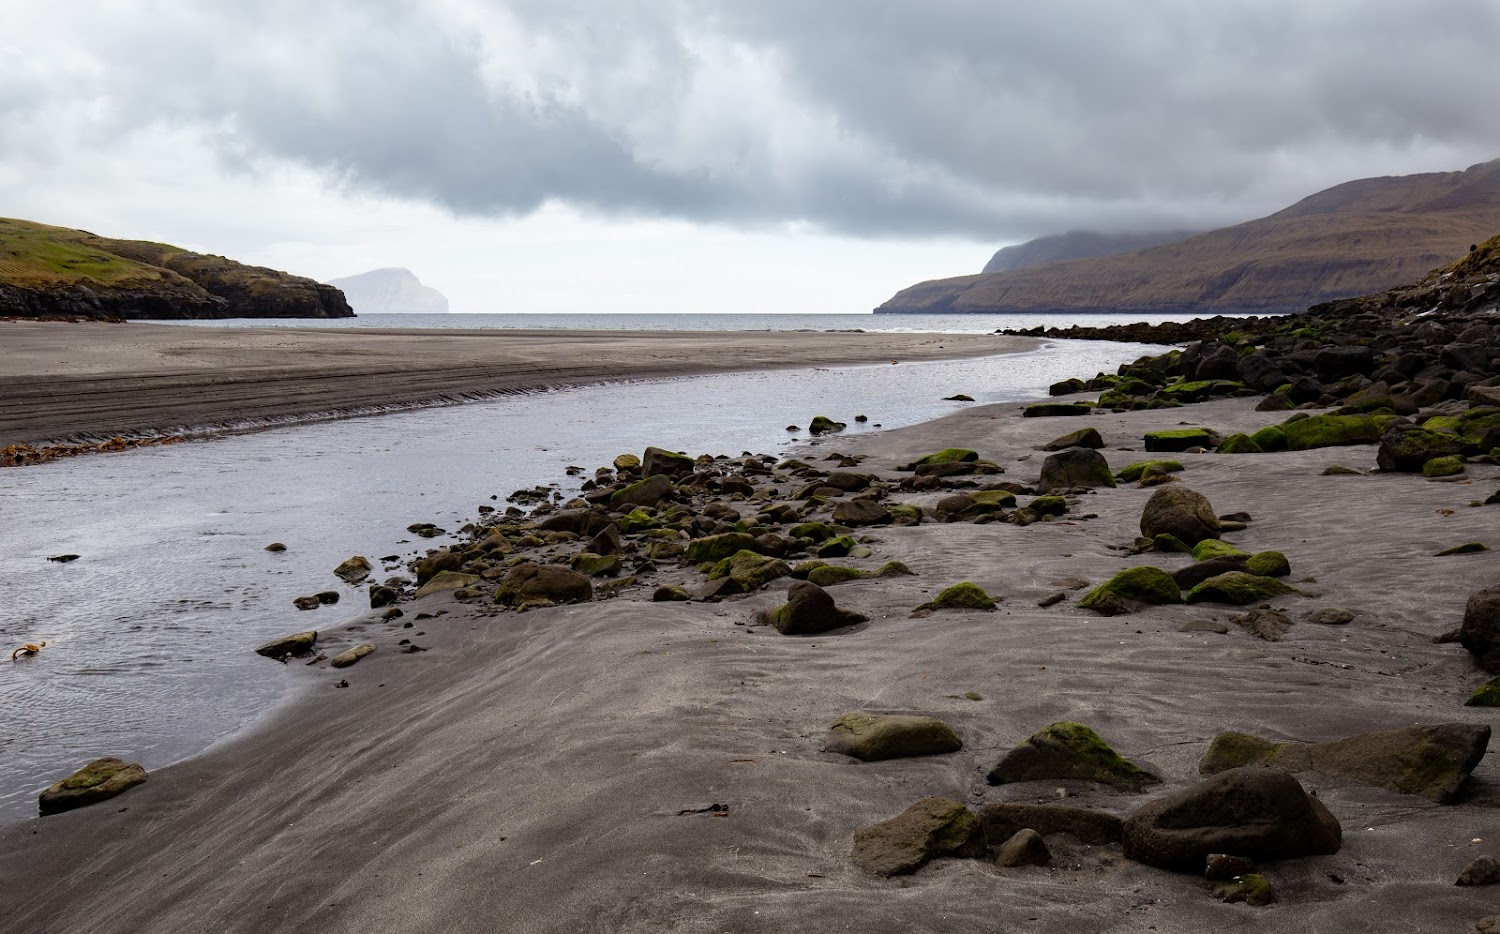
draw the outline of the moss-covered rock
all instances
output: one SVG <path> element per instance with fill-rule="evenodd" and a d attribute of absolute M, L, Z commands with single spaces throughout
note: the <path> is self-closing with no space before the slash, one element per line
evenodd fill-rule
<path fill-rule="evenodd" d="M 1179 472 L 1184 470 L 1182 463 L 1174 460 L 1146 460 L 1133 463 L 1117 473 L 1116 478 L 1122 482 L 1136 482 L 1149 470 L 1166 473 Z"/>
<path fill-rule="evenodd" d="M 1211 888 L 1215 897 L 1226 903 L 1233 904 L 1240 903 L 1256 907 L 1264 907 L 1276 901 L 1276 895 L 1273 885 L 1260 873 L 1247 873 L 1227 880 L 1212 882 Z"/>
<path fill-rule="evenodd" d="M 818 547 L 816 552 L 819 557 L 826 558 L 848 557 L 858 547 L 858 543 L 851 537 L 847 535 L 840 535 L 826 541 Z"/>
<path fill-rule="evenodd" d="M 1286 450 L 1288 446 L 1285 429 L 1278 425 L 1271 425 L 1262 428 L 1250 434 L 1249 439 L 1264 452 L 1274 452 Z"/>
<path fill-rule="evenodd" d="M 804 578 L 821 587 L 828 587 L 846 582 L 863 579 L 870 576 L 867 572 L 851 567 L 824 564 L 818 567 L 810 569 Z"/>
<path fill-rule="evenodd" d="M 1016 494 L 1006 490 L 975 490 L 967 494 L 974 504 L 987 507 L 1006 507 L 1013 506 L 1016 502 Z"/>
<path fill-rule="evenodd" d="M 107 757 L 94 760 L 62 780 L 54 783 L 40 793 L 38 799 L 40 814 L 44 816 L 82 807 L 112 798 L 147 780 L 147 773 L 139 764 L 127 763 L 117 758 Z"/>
<path fill-rule="evenodd" d="M 1181 553 L 1191 553 L 1192 549 L 1174 535 L 1170 533 L 1162 532 L 1152 537 L 1152 547 L 1158 552 Z"/>
<path fill-rule="evenodd" d="M 813 434 L 821 434 L 841 431 L 848 426 L 842 422 L 837 422 L 825 416 L 820 415 L 814 417 L 809 424 L 809 432 Z"/>
<path fill-rule="evenodd" d="M 573 570 L 590 577 L 616 577 L 623 568 L 623 563 L 619 555 L 600 555 L 588 552 L 584 552 L 572 557 L 570 564 Z"/>
<path fill-rule="evenodd" d="M 256 653 L 263 656 L 283 661 L 287 658 L 309 654 L 316 643 L 317 631 L 304 631 L 275 639 L 257 648 Z"/>
<path fill-rule="evenodd" d="M 1180 484 L 1159 487 L 1148 500 L 1142 512 L 1140 523 L 1141 535 L 1151 539 L 1162 533 L 1172 534 L 1186 545 L 1193 546 L 1206 539 L 1219 539 L 1222 527 L 1208 498 Z"/>
<path fill-rule="evenodd" d="M 1331 446 L 1378 443 L 1388 426 L 1395 416 L 1387 414 L 1364 414 L 1348 415 L 1324 414 L 1296 420 L 1290 420 L 1282 425 L 1286 437 L 1288 449 L 1294 451 L 1307 450 Z"/>
<path fill-rule="evenodd" d="M 1292 570 L 1289 561 L 1282 552 L 1271 550 L 1254 553 L 1247 559 L 1246 566 L 1248 571 L 1252 574 L 1270 578 L 1277 578 L 1289 576 Z"/>
<path fill-rule="evenodd" d="M 498 602 L 520 609 L 588 601 L 593 598 L 593 588 L 589 578 L 573 570 L 556 565 L 544 565 L 531 562 L 526 562 L 511 569 L 498 588 L 495 597 Z"/>
<path fill-rule="evenodd" d="M 676 488 L 671 479 L 663 474 L 655 474 L 630 484 L 612 494 L 610 498 L 610 508 L 620 510 L 646 506 L 656 506 L 674 494 Z"/>
<path fill-rule="evenodd" d="M 729 579 L 735 586 L 734 592 L 749 593 L 780 577 L 789 576 L 791 569 L 784 561 L 752 551 L 742 550 L 718 562 L 709 573 L 710 580 Z"/>
<path fill-rule="evenodd" d="M 1231 544 L 1215 539 L 1205 539 L 1192 548 L 1192 555 L 1195 561 L 1206 561 L 1214 557 L 1227 556 L 1235 556 L 1246 557 L 1247 553 Z"/>
<path fill-rule="evenodd" d="M 897 576 L 916 576 L 915 572 L 910 569 L 906 564 L 898 560 L 894 560 L 884 563 L 874 574 L 875 578 L 883 578 Z"/>
<path fill-rule="evenodd" d="M 1485 552 L 1490 550 L 1489 546 L 1479 542 L 1469 542 L 1441 550 L 1433 555 L 1439 557 L 1464 555 Z"/>
<path fill-rule="evenodd" d="M 1081 402 L 1067 403 L 1063 402 L 1044 402 L 1027 405 L 1022 413 L 1024 417 L 1049 417 L 1084 416 L 1092 414 L 1094 407 L 1091 403 Z"/>
<path fill-rule="evenodd" d="M 838 530 L 829 524 L 818 522 L 806 522 L 794 526 L 788 531 L 792 538 L 803 538 L 818 542 L 822 542 L 836 537 L 840 534 Z"/>
<path fill-rule="evenodd" d="M 987 774 L 988 783 L 995 785 L 1025 781 L 1077 779 L 1102 783 L 1118 787 L 1137 788 L 1162 781 L 1158 776 L 1122 758 L 1089 727 L 1074 722 L 1057 722 L 1046 727 L 1006 754 Z"/>
<path fill-rule="evenodd" d="M 685 602 L 691 600 L 691 595 L 685 588 L 675 585 L 664 585 L 653 591 L 652 602 Z"/>
<path fill-rule="evenodd" d="M 1429 460 L 1465 453 L 1467 445 L 1460 437 L 1443 432 L 1434 432 L 1408 425 L 1392 424 L 1378 440 L 1377 464 L 1382 470 L 1418 473 Z"/>
<path fill-rule="evenodd" d="M 681 453 L 653 446 L 645 449 L 641 462 L 640 471 L 643 476 L 649 477 L 657 475 L 664 475 L 670 477 L 680 477 L 692 474 L 696 468 L 694 458 Z"/>
<path fill-rule="evenodd" d="M 1051 452 L 1063 450 L 1073 447 L 1083 447 L 1093 449 L 1104 448 L 1104 441 L 1098 429 L 1090 426 L 1082 428 L 1064 435 L 1044 445 L 1043 450 Z"/>
<path fill-rule="evenodd" d="M 1463 457 L 1458 455 L 1449 455 L 1431 458 L 1423 464 L 1421 470 L 1423 476 L 1429 478 L 1438 478 L 1462 474 L 1465 470 L 1465 462 Z"/>
<path fill-rule="evenodd" d="M 978 453 L 972 450 L 961 448 L 948 448 L 919 458 L 910 466 L 915 467 L 941 463 L 972 462 L 978 460 Z"/>
<path fill-rule="evenodd" d="M 1217 433 L 1207 428 L 1196 427 L 1194 428 L 1176 429 L 1147 432 L 1144 437 L 1145 450 L 1149 452 L 1178 452 L 1198 448 L 1214 449 L 1220 440 Z"/>
<path fill-rule="evenodd" d="M 615 469 L 621 471 L 633 471 L 639 469 L 641 465 L 641 461 L 640 457 L 632 453 L 623 453 L 615 457 L 612 462 Z"/>
<path fill-rule="evenodd" d="M 1214 451 L 1220 454 L 1258 454 L 1265 452 L 1249 435 L 1242 433 L 1235 433 L 1224 439 Z"/>
<path fill-rule="evenodd" d="M 868 762 L 909 757 L 947 754 L 962 749 L 962 742 L 954 730 L 942 720 L 926 716 L 872 714 L 865 712 L 851 712 L 838 717 L 825 738 L 824 751 L 850 756 Z"/>
<path fill-rule="evenodd" d="M 355 555 L 347 559 L 335 568 L 334 574 L 350 584 L 357 584 L 365 580 L 371 572 L 372 568 L 367 557 Z"/>
<path fill-rule="evenodd" d="M 922 519 L 922 512 L 919 506 L 906 503 L 893 503 L 888 506 L 893 526 L 909 526 L 921 524 Z"/>
<path fill-rule="evenodd" d="M 806 581 L 796 581 L 789 587 L 787 603 L 758 615 L 760 623 L 771 625 L 784 636 L 810 636 L 857 624 L 868 619 L 862 614 L 837 607 L 831 595 L 813 583 Z"/>
<path fill-rule="evenodd" d="M 660 524 L 657 518 L 643 509 L 637 508 L 616 520 L 616 526 L 622 534 L 633 534 L 657 528 Z"/>
<path fill-rule="evenodd" d="M 688 543 L 685 557 L 691 563 L 718 562 L 741 551 L 757 551 L 759 547 L 754 536 L 740 532 L 728 532 L 695 539 Z"/>
<path fill-rule="evenodd" d="M 943 590 L 932 600 L 917 608 L 918 610 L 967 609 L 994 611 L 997 607 L 997 601 L 978 586 L 969 582 L 960 582 Z"/>
<path fill-rule="evenodd" d="M 1061 496 L 1051 495 L 1037 496 L 1028 504 L 1028 508 L 1039 515 L 1048 516 L 1062 516 L 1068 511 L 1067 501 Z"/>
<path fill-rule="evenodd" d="M 438 592 L 451 591 L 473 586 L 482 580 L 481 576 L 462 572 L 445 570 L 438 573 L 421 586 L 414 595 L 419 598 Z"/>
<path fill-rule="evenodd" d="M 1218 379 L 1186 380 L 1162 387 L 1158 392 L 1160 397 L 1181 403 L 1188 404 L 1204 401 L 1208 399 L 1236 394 L 1247 390 L 1243 383 L 1234 381 Z"/>
<path fill-rule="evenodd" d="M 1157 605 L 1179 603 L 1182 599 L 1179 587 L 1168 572 L 1152 566 L 1141 566 L 1122 570 L 1084 596 L 1078 603 L 1079 608 L 1094 610 L 1105 615 L 1118 615 L 1131 609 L 1130 603 Z"/>
<path fill-rule="evenodd" d="M 1465 706 L 1482 707 L 1500 707 L 1500 675 L 1488 681 L 1474 692 L 1470 696 L 1465 702 Z"/>
<path fill-rule="evenodd" d="M 1190 589 L 1185 598 L 1188 603 L 1208 602 L 1244 605 L 1263 601 L 1278 596 L 1294 592 L 1294 588 L 1275 579 L 1246 572 L 1230 571 L 1209 578 Z"/>
<path fill-rule="evenodd" d="M 945 856 L 978 857 L 984 853 L 984 839 L 978 818 L 961 802 L 938 798 L 928 798 L 917 802 L 897 817 L 857 830 L 851 859 L 862 869 L 873 874 L 888 877 L 913 873 L 932 859 Z"/>
<path fill-rule="evenodd" d="M 1043 493 L 1076 488 L 1114 487 L 1116 483 L 1105 456 L 1090 448 L 1074 447 L 1048 455 L 1042 466 L 1038 487 Z"/>

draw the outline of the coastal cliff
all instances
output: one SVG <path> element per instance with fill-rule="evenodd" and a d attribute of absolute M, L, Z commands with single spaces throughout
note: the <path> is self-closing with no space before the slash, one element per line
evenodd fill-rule
<path fill-rule="evenodd" d="M 1176 242 L 1115 256 L 1047 263 L 989 275 L 974 275 L 924 282 L 901 291 L 875 311 L 917 313 L 1074 312 L 1252 312 L 1276 314 L 1302 310 L 1312 304 L 1370 293 L 1416 279 L 1435 266 L 1452 260 L 1500 228 L 1500 159 L 1457 172 L 1363 179 L 1328 188 L 1272 215 Z"/>
<path fill-rule="evenodd" d="M 340 289 L 357 313 L 446 313 L 450 310 L 448 300 L 441 292 L 422 283 L 416 275 L 404 268 L 387 267 L 351 276 L 329 280 L 327 284 Z"/>
<path fill-rule="evenodd" d="M 194 253 L 168 244 L 98 237 L 92 233 L 16 219 L 0 218 L 0 317 L 80 317 L 94 319 L 190 319 L 243 317 L 328 318 L 353 317 L 353 312 L 339 289 L 275 270 L 238 263 L 221 256 Z"/>

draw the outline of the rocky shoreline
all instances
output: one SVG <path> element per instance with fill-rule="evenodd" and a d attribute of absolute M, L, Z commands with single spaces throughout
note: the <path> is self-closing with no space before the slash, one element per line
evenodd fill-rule
<path fill-rule="evenodd" d="M 1500 492 L 1500 337 L 1487 306 L 1419 311 L 1384 300 L 1213 339 L 1054 388 L 1054 402 L 982 407 L 901 431 L 842 439 L 834 422 L 801 456 L 683 454 L 651 447 L 587 472 L 573 496 L 556 487 L 517 491 L 411 565 L 350 559 L 338 576 L 366 587 L 372 610 L 346 630 L 297 633 L 261 653 L 307 662 L 308 695 L 246 738 L 167 770 L 103 807 L 0 830 L 0 871 L 35 894 L 0 929 L 81 931 L 107 907 L 118 930 L 282 930 L 488 929 L 502 905 L 522 930 L 990 929 L 1199 931 L 1210 928 L 1493 930 L 1500 767 L 1487 756 L 1500 671 L 1500 571 L 1488 541 Z M 87 835 L 104 841 L 80 862 L 75 845 Z M 67 900 L 46 898 L 71 873 Z"/>

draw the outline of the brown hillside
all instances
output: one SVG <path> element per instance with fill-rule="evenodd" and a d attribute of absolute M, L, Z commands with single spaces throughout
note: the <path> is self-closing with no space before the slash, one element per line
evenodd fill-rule
<path fill-rule="evenodd" d="M 1270 216 L 1175 242 L 1116 256 L 1051 263 L 1003 273 L 929 281 L 907 288 L 876 310 L 882 312 L 1144 311 L 1271 312 L 1300 311 L 1312 304 L 1367 293 L 1416 279 L 1433 268 L 1452 261 L 1500 228 L 1500 159 L 1457 172 L 1363 179 L 1328 188 Z"/>

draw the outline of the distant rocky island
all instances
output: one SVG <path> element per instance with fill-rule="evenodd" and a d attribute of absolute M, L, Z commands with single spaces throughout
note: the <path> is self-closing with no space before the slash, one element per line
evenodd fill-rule
<path fill-rule="evenodd" d="M 280 318 L 341 318 L 355 315 L 342 293 L 335 287 L 272 269 L 242 264 L 221 256 L 195 253 L 163 243 L 106 238 L 84 231 L 0 217 L 0 317 L 78 317 L 103 320 L 149 319 Z"/>
<path fill-rule="evenodd" d="M 424 284 L 409 270 L 403 268 L 387 267 L 352 276 L 328 280 L 327 284 L 340 289 L 357 313 L 447 313 L 449 309 L 448 300 L 441 292 Z"/>
<path fill-rule="evenodd" d="M 1417 279 L 1433 267 L 1452 262 L 1500 228 L 1500 159 L 1457 172 L 1363 179 L 1328 188 L 1264 218 L 1117 255 L 1015 264 L 1003 249 L 990 264 L 1008 265 L 1008 270 L 923 282 L 903 290 L 875 310 L 894 313 L 1105 312 L 1290 313 L 1314 304 L 1371 293 Z M 1015 247 L 1022 260 L 1061 247 L 1075 248 L 1090 238 L 1065 235 Z"/>

